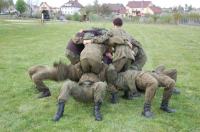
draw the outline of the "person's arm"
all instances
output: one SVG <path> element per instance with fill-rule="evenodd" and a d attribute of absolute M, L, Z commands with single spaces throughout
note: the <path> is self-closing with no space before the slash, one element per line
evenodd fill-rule
<path fill-rule="evenodd" d="M 108 41 L 109 38 L 112 37 L 113 34 L 110 32 L 108 32 L 103 35 L 94 37 L 91 41 L 93 42 L 91 43 L 99 44 L 106 43 L 104 42 Z"/>
<path fill-rule="evenodd" d="M 83 44 L 83 39 L 84 33 L 82 32 L 78 32 L 72 39 L 73 43 L 76 44 Z"/>
<path fill-rule="evenodd" d="M 141 43 L 135 39 L 131 36 L 130 37 L 131 42 L 130 43 L 134 46 L 136 46 L 140 48 L 142 47 Z"/>

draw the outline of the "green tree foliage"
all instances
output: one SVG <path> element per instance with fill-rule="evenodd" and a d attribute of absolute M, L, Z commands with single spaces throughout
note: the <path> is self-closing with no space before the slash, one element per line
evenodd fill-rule
<path fill-rule="evenodd" d="M 78 13 L 74 13 L 76 14 L 72 15 L 72 20 L 76 21 L 80 21 L 80 15 Z"/>
<path fill-rule="evenodd" d="M 109 7 L 104 4 L 102 5 L 98 4 L 98 1 L 96 0 L 94 1 L 94 5 L 87 5 L 83 8 L 81 10 L 81 15 L 84 15 L 89 16 L 90 14 L 105 15 L 103 16 L 107 15 L 110 15 L 112 11 L 111 11 Z"/>
<path fill-rule="evenodd" d="M 110 15 L 112 11 L 111 10 L 107 5 L 104 4 L 100 6 L 99 9 L 99 13 L 102 15 Z"/>
<path fill-rule="evenodd" d="M 17 12 L 18 10 L 20 13 L 21 14 L 26 11 L 26 2 L 25 4 L 24 0 L 17 0 L 16 5 Z"/>
<path fill-rule="evenodd" d="M 159 18 L 159 16 L 157 15 L 152 15 L 151 17 L 153 18 L 153 22 L 156 23 Z"/>
<path fill-rule="evenodd" d="M 94 6 L 92 7 L 96 10 L 94 10 L 96 14 L 99 14 L 100 5 L 98 1 L 99 0 L 94 0 Z"/>
<path fill-rule="evenodd" d="M 174 8 L 173 11 L 173 16 L 175 24 L 177 24 L 178 25 L 181 18 L 182 17 L 180 12 L 180 8 Z"/>

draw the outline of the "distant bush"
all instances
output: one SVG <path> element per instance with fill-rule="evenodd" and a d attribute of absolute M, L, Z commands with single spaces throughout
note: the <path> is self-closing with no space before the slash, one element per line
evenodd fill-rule
<path fill-rule="evenodd" d="M 33 19 L 34 18 L 42 19 L 41 18 L 41 12 L 39 11 L 35 12 L 32 14 Z"/>
<path fill-rule="evenodd" d="M 72 15 L 65 15 L 66 20 L 72 20 Z"/>
<path fill-rule="evenodd" d="M 158 18 L 158 23 L 165 24 L 169 24 L 173 23 L 173 19 L 172 15 L 162 15 L 164 16 L 160 16 L 159 20 Z"/>
<path fill-rule="evenodd" d="M 80 15 L 77 13 L 73 14 L 75 15 L 65 15 L 65 17 L 67 20 L 80 21 L 81 15 Z"/>
<path fill-rule="evenodd" d="M 78 13 L 74 13 L 76 14 L 72 15 L 72 20 L 75 21 L 80 21 L 81 15 L 78 14 Z"/>
<path fill-rule="evenodd" d="M 90 14 L 89 19 L 92 21 L 101 21 L 105 20 L 102 16 L 95 14 Z"/>
<path fill-rule="evenodd" d="M 177 12 L 175 13 L 171 13 L 163 15 L 149 15 L 142 17 L 138 16 L 128 17 L 128 16 L 123 18 L 124 21 L 129 21 L 135 23 L 141 23 L 152 24 L 150 23 L 156 24 L 154 23 L 161 24 L 191 24 L 200 25 L 200 14 L 198 13 L 181 13 Z"/>

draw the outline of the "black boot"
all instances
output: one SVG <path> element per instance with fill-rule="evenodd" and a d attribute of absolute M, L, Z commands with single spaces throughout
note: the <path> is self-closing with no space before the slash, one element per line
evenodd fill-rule
<path fill-rule="evenodd" d="M 48 89 L 43 91 L 39 94 L 38 98 L 42 98 L 46 97 L 51 96 L 51 94 L 49 90 Z"/>
<path fill-rule="evenodd" d="M 111 102 L 112 104 L 116 104 L 118 101 L 117 93 L 111 93 Z"/>
<path fill-rule="evenodd" d="M 132 93 L 130 91 L 126 90 L 124 91 L 124 95 L 121 97 L 128 100 L 132 100 L 133 98 Z"/>
<path fill-rule="evenodd" d="M 161 104 L 160 109 L 164 111 L 169 113 L 173 113 L 177 111 L 174 109 L 169 108 L 168 105 L 168 101 L 164 101 L 164 99 Z"/>
<path fill-rule="evenodd" d="M 132 95 L 132 98 L 136 98 L 141 96 L 141 93 L 139 92 L 136 92 L 132 93 L 131 97 Z"/>
<path fill-rule="evenodd" d="M 145 103 L 144 105 L 144 109 L 142 113 L 142 115 L 148 118 L 152 117 L 153 115 L 153 113 L 151 111 L 151 104 L 149 103 Z"/>
<path fill-rule="evenodd" d="M 65 104 L 65 102 L 59 102 L 58 105 L 57 111 L 55 115 L 54 116 L 53 120 L 55 121 L 59 121 L 59 119 L 63 116 Z"/>
<path fill-rule="evenodd" d="M 94 113 L 96 122 L 97 121 L 101 121 L 102 120 L 102 116 L 100 112 L 100 108 L 102 103 L 101 102 L 97 102 L 96 104 L 95 102 L 94 109 Z"/>
<path fill-rule="evenodd" d="M 175 89 L 174 87 L 172 93 L 175 94 L 176 94 L 176 95 L 181 93 L 179 89 L 175 87 Z"/>

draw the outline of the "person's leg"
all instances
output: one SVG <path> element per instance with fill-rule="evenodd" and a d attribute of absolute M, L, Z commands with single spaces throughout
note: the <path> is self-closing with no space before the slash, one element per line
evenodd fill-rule
<path fill-rule="evenodd" d="M 136 82 L 137 88 L 141 90 L 145 90 L 145 99 L 144 108 L 142 114 L 144 116 L 148 118 L 153 116 L 153 113 L 151 111 L 151 107 L 152 101 L 155 95 L 157 87 L 158 87 L 158 82 L 153 76 L 148 73 L 143 73 L 142 75 L 138 75 L 136 78 Z"/>
<path fill-rule="evenodd" d="M 167 71 L 167 69 L 163 71 L 163 75 L 164 74 L 168 76 L 174 80 L 176 83 L 177 77 L 177 70 L 175 69 L 168 69 Z M 180 89 L 174 86 L 173 91 L 172 93 L 175 94 L 180 94 L 181 93 Z"/>
<path fill-rule="evenodd" d="M 157 79 L 159 83 L 160 86 L 164 87 L 164 89 L 162 101 L 160 108 L 162 110 L 169 113 L 172 113 L 177 112 L 175 110 L 168 107 L 169 101 L 172 95 L 172 92 L 175 85 L 175 81 L 168 76 L 164 75 L 160 74 L 162 75 L 158 75 L 158 79 Z"/>
<path fill-rule="evenodd" d="M 116 104 L 118 101 L 118 91 L 117 86 L 110 84 L 108 84 L 108 89 L 111 95 L 111 102 L 112 104 Z"/>
<path fill-rule="evenodd" d="M 166 69 L 164 65 L 159 65 L 161 66 L 158 66 L 155 70 L 156 73 L 160 73 L 168 76 L 174 80 L 176 83 L 177 77 L 177 70 L 175 69 Z M 171 93 L 176 94 L 180 94 L 181 93 L 179 89 L 175 87 L 173 88 L 173 92 Z"/>
<path fill-rule="evenodd" d="M 91 87 L 93 87 L 94 101 L 94 110 L 95 120 L 100 121 L 102 120 L 102 116 L 100 110 L 101 106 L 103 102 L 103 99 L 105 95 L 107 84 L 103 82 L 97 82 Z"/>
<path fill-rule="evenodd" d="M 35 74 L 37 72 L 41 71 L 45 69 L 48 69 L 48 67 L 40 65 L 35 65 L 37 66 L 33 66 L 28 69 L 28 73 L 31 79 L 32 79 L 33 74 Z"/>
<path fill-rule="evenodd" d="M 55 121 L 59 121 L 59 119 L 63 116 L 65 104 L 68 100 L 71 94 L 71 90 L 74 88 L 79 87 L 78 84 L 72 81 L 69 80 L 65 82 L 62 87 L 60 91 L 60 94 L 58 98 L 58 106 L 57 111 L 54 116 L 53 120 Z"/>
<path fill-rule="evenodd" d="M 46 80 L 52 80 L 57 81 L 57 69 L 55 68 L 47 68 L 35 73 L 35 74 L 32 75 L 32 80 L 36 86 L 36 88 L 37 88 L 40 93 L 41 91 L 41 95 L 38 96 L 38 98 L 41 98 L 51 96 L 51 94 L 48 87 L 45 85 L 43 81 Z"/>

